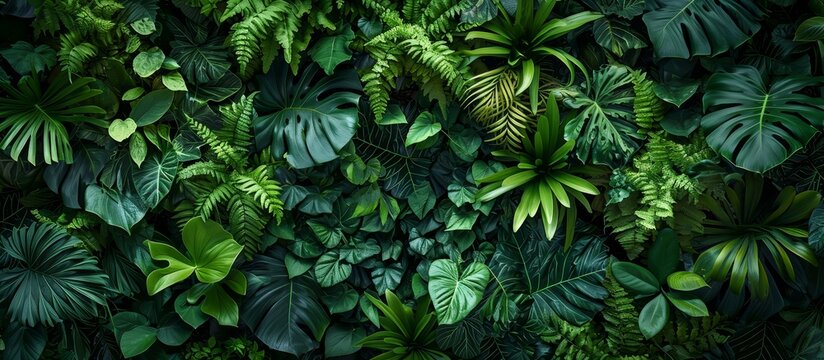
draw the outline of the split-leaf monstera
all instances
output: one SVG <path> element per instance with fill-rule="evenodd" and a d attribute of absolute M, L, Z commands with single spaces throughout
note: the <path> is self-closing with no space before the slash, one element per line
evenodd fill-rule
<path fill-rule="evenodd" d="M 564 141 L 562 134 L 559 108 L 553 96 L 547 102 L 547 112 L 538 119 L 538 128 L 532 141 L 524 138 L 524 151 L 518 153 L 507 151 L 494 151 L 492 154 L 506 161 L 519 163 L 477 181 L 481 183 L 491 183 L 481 188 L 476 195 L 477 200 L 484 202 L 492 200 L 516 189 L 523 190 L 513 221 L 513 231 L 517 231 L 528 217 L 534 217 L 540 210 L 547 239 L 552 239 L 562 220 L 566 217 L 566 248 L 571 244 L 577 211 L 577 201 L 591 211 L 589 203 L 583 194 L 596 195 L 600 193 L 590 182 L 573 174 L 574 170 L 567 161 L 576 141 Z"/>
<path fill-rule="evenodd" d="M 790 76 L 768 83 L 756 68 L 742 65 L 729 71 L 716 73 L 707 82 L 703 102 L 706 114 L 701 120 L 701 126 L 707 133 L 706 142 L 717 152 L 737 166 L 750 171 L 762 173 L 782 163 L 794 153 L 805 146 L 824 125 L 824 99 L 805 95 L 801 91 L 808 87 L 821 84 L 821 78 L 802 76 Z"/>
<path fill-rule="evenodd" d="M 307 168 L 336 159 L 340 150 L 351 140 L 357 130 L 358 112 L 357 106 L 360 96 L 357 92 L 362 89 L 356 73 L 350 69 L 340 69 L 331 76 L 324 76 L 318 65 L 311 65 L 304 69 L 299 78 L 295 78 L 288 73 L 288 67 L 284 65 L 275 66 L 266 76 L 259 78 L 262 93 L 256 98 L 255 107 L 260 115 L 254 123 L 257 147 L 271 146 L 272 156 L 286 159 L 291 166 L 300 169 Z"/>

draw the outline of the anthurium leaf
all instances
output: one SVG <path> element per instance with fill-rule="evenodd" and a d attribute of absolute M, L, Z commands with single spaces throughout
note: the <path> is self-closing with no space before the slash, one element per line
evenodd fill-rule
<path fill-rule="evenodd" d="M 466 230 L 471 230 L 476 222 L 480 214 L 478 211 L 461 209 L 456 207 L 451 207 L 447 212 L 445 216 L 446 229 L 447 231 Z"/>
<path fill-rule="evenodd" d="M 611 268 L 613 274 L 616 279 L 622 286 L 639 294 L 646 295 L 652 295 L 659 292 L 660 284 L 654 275 L 648 270 L 636 264 L 628 262 L 617 261 L 612 263 Z"/>
<path fill-rule="evenodd" d="M 128 233 L 131 233 L 131 228 L 141 220 L 147 212 L 147 208 L 143 201 L 135 194 L 128 192 L 121 192 L 109 189 L 94 184 L 90 184 L 85 191 L 85 210 L 97 215 L 108 224 L 122 229 Z"/>
<path fill-rule="evenodd" d="M 667 283 L 670 288 L 674 290 L 687 291 L 696 290 L 703 287 L 710 287 L 705 281 L 703 277 L 695 273 L 686 271 L 680 271 L 670 274 L 666 279 Z"/>
<path fill-rule="evenodd" d="M 219 284 L 212 284 L 206 291 L 204 300 L 201 306 L 201 310 L 206 314 L 211 316 L 217 320 L 220 325 L 227 326 L 237 326 L 238 318 L 238 305 Z"/>
<path fill-rule="evenodd" d="M 707 82 L 703 102 L 706 115 L 701 119 L 701 127 L 705 130 L 707 143 L 717 152 L 740 168 L 755 172 L 762 173 L 780 164 L 797 151 L 805 146 L 824 123 L 824 99 L 817 97 L 810 97 L 801 93 L 806 87 L 820 84 L 820 78 L 805 76 L 789 76 L 767 83 L 756 68 L 748 66 L 738 66 L 727 72 L 718 72 L 711 76 Z"/>
<path fill-rule="evenodd" d="M 813 41 L 824 40 L 824 17 L 817 16 L 804 20 L 798 27 L 795 34 L 794 41 Z"/>
<path fill-rule="evenodd" d="M 764 14 L 753 1 L 747 0 L 718 2 L 714 0 L 659 0 L 650 2 L 651 11 L 644 14 L 643 19 L 647 26 L 649 37 L 654 48 L 656 57 L 663 58 L 673 57 L 686 59 L 696 55 L 716 55 L 741 45 L 760 29 L 759 20 Z"/>
<path fill-rule="evenodd" d="M 219 223 L 209 220 L 205 221 L 199 217 L 195 217 L 187 222 L 182 231 L 183 242 L 188 251 L 195 266 L 195 274 L 200 282 L 207 283 L 217 283 L 227 276 L 235 260 L 244 248 L 234 240 L 231 234 L 224 230 Z"/>
<path fill-rule="evenodd" d="M 161 68 L 165 59 L 163 51 L 158 48 L 153 48 L 146 51 L 140 52 L 133 60 L 133 69 L 137 75 L 143 78 L 149 77 Z"/>
<path fill-rule="evenodd" d="M 327 75 L 332 75 L 336 67 L 341 63 L 352 58 L 352 51 L 348 48 L 355 36 L 353 31 L 349 26 L 345 26 L 339 35 L 323 37 L 319 39 L 312 49 L 309 52 L 310 57 L 322 68 Z"/>
<path fill-rule="evenodd" d="M 354 309 L 358 302 L 359 298 L 359 292 L 348 285 L 344 283 L 324 289 L 324 294 L 322 298 L 323 303 L 327 306 L 331 314 L 344 313 Z"/>
<path fill-rule="evenodd" d="M 178 155 L 173 149 L 169 148 L 164 151 L 159 153 L 153 153 L 139 169 L 133 171 L 132 176 L 135 187 L 146 204 L 151 208 L 157 207 L 161 200 L 169 193 L 174 179 L 177 173 L 178 163 Z"/>
<path fill-rule="evenodd" d="M 665 294 L 659 294 L 644 306 L 639 317 L 638 322 L 641 333 L 648 339 L 653 337 L 661 331 L 669 320 L 669 305 L 664 295 Z"/>
<path fill-rule="evenodd" d="M 667 228 L 659 231 L 656 240 L 650 248 L 648 257 L 649 269 L 655 276 L 659 284 L 663 284 L 667 277 L 677 269 L 680 257 L 680 246 L 677 238 L 677 234 L 671 229 Z"/>
<path fill-rule="evenodd" d="M 423 219 L 429 211 L 433 209 L 436 203 L 436 197 L 430 185 L 427 183 L 422 186 L 420 186 L 413 192 L 409 196 L 408 201 L 409 205 L 413 212 L 419 219 Z"/>
<path fill-rule="evenodd" d="M 474 262 L 461 271 L 456 263 L 450 260 L 440 259 L 431 264 L 429 270 L 429 280 L 428 289 L 434 305 L 439 324 L 453 324 L 462 320 L 480 303 L 491 274 L 485 264 Z"/>
<path fill-rule="evenodd" d="M 153 91 L 143 97 L 134 104 L 129 117 L 136 122 L 138 126 L 145 126 L 153 123 L 160 119 L 170 108 L 174 97 L 174 93 L 166 89 L 162 89 Z"/>
<path fill-rule="evenodd" d="M 304 259 L 294 255 L 290 252 L 287 252 L 285 256 L 285 262 L 290 279 L 298 276 L 303 274 L 310 269 L 311 269 L 314 264 L 313 260 L 309 259 Z"/>
<path fill-rule="evenodd" d="M 315 277 L 320 285 L 323 287 L 328 287 L 340 283 L 348 278 L 352 271 L 352 266 L 341 259 L 338 251 L 334 250 L 321 255 L 315 264 L 314 271 Z"/>
<path fill-rule="evenodd" d="M 437 134 L 441 130 L 442 126 L 432 114 L 428 112 L 422 112 L 415 120 L 411 127 L 410 127 L 404 144 L 408 147 L 415 144 L 422 142 Z"/>
<path fill-rule="evenodd" d="M 665 295 L 669 301 L 679 310 L 685 314 L 692 317 L 705 317 L 710 315 L 704 302 L 698 298 L 692 298 L 676 293 L 669 293 Z"/>
<path fill-rule="evenodd" d="M 662 127 L 667 133 L 678 136 L 687 137 L 700 126 L 701 120 L 701 113 L 693 108 L 686 108 L 668 112 L 660 123 Z"/>
<path fill-rule="evenodd" d="M 330 225 L 323 221 L 318 219 L 309 219 L 307 224 L 320 241 L 328 248 L 335 248 L 343 238 L 343 234 L 340 228 L 330 226 Z"/>
<path fill-rule="evenodd" d="M 273 66 L 270 72 L 259 79 L 261 86 L 261 94 L 256 98 L 255 107 L 261 115 L 255 123 L 256 144 L 260 147 L 270 146 L 274 158 L 285 158 L 291 166 L 300 169 L 307 168 L 336 159 L 338 153 L 354 136 L 358 121 L 357 105 L 360 97 L 355 91 L 360 91 L 361 87 L 357 74 L 352 70 L 340 70 L 331 76 L 321 75 L 317 65 L 312 65 L 304 69 L 298 79 L 289 74 L 289 66 Z"/>
<path fill-rule="evenodd" d="M 8 62 L 17 73 L 21 75 L 28 75 L 33 70 L 37 73 L 48 69 L 55 65 L 57 60 L 55 51 L 47 45 L 38 45 L 37 47 L 25 41 L 17 41 L 9 47 L 0 51 L 0 53 Z"/>
<path fill-rule="evenodd" d="M 118 142 L 121 142 L 127 139 L 134 133 L 137 128 L 137 125 L 133 119 L 127 118 L 126 120 L 116 119 L 111 122 L 108 129 L 108 132 L 111 138 Z"/>
<path fill-rule="evenodd" d="M 396 262 L 389 265 L 388 266 L 382 263 L 371 272 L 371 277 L 376 289 L 380 292 L 384 292 L 387 290 L 394 290 L 400 283 L 404 273 L 405 267 L 401 264 Z"/>
<path fill-rule="evenodd" d="M 283 258 L 285 253 L 281 247 L 262 255 L 258 255 L 247 268 L 249 277 L 249 290 L 244 300 L 241 315 L 243 321 L 263 343 L 273 349 L 294 354 L 303 354 L 317 347 L 329 323 L 329 318 L 320 300 L 320 289 L 312 278 L 306 274 L 290 279 Z"/>

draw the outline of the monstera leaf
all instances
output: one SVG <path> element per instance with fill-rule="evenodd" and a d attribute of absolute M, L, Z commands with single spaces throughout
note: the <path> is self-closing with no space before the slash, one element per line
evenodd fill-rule
<path fill-rule="evenodd" d="M 633 122 L 632 103 L 634 99 L 632 88 L 632 76 L 626 67 L 616 66 L 608 66 L 592 74 L 592 81 L 587 86 L 584 92 L 576 94 L 565 101 L 566 105 L 580 110 L 576 116 L 564 126 L 564 136 L 565 140 L 575 140 L 577 145 L 577 155 L 584 162 L 610 165 L 613 169 L 623 166 L 640 145 L 636 141 L 640 136 L 636 133 L 637 129 Z"/>
<path fill-rule="evenodd" d="M 278 158 L 285 157 L 290 165 L 298 169 L 307 168 L 336 159 L 338 151 L 351 140 L 356 131 L 358 116 L 357 106 L 360 96 L 356 91 L 362 90 L 357 74 L 351 69 L 337 71 L 333 76 L 327 76 L 314 64 L 305 69 L 298 79 L 290 75 L 288 66 L 273 66 L 271 71 L 259 79 L 262 93 L 256 98 L 255 107 L 260 115 L 255 124 L 256 141 L 259 148 L 271 145 L 272 155 Z"/>
<path fill-rule="evenodd" d="M 244 247 L 237 243 L 228 232 L 223 229 L 220 224 L 210 220 L 205 221 L 197 217 L 188 221 L 183 229 L 182 235 L 184 245 L 189 253 L 189 257 L 182 254 L 176 249 L 168 244 L 145 240 L 153 259 L 167 261 L 169 266 L 152 271 L 148 276 L 146 281 L 149 295 L 153 295 L 170 286 L 185 280 L 193 273 L 201 283 L 213 284 L 221 281 L 229 275 L 232 265 Z"/>
<path fill-rule="evenodd" d="M 246 325 L 250 327 L 258 338 L 270 348 L 297 355 L 307 352 L 317 347 L 330 321 L 320 300 L 321 290 L 309 274 L 303 274 L 290 279 L 284 259 L 285 253 L 282 248 L 277 248 L 268 254 L 257 256 L 248 268 L 249 280 L 249 291 L 243 306 L 241 316 Z M 311 331 L 311 336 L 305 332 L 304 328 Z"/>
<path fill-rule="evenodd" d="M 807 144 L 824 123 L 824 99 L 798 93 L 806 87 L 819 84 L 821 79 L 812 77 L 792 76 L 779 79 L 769 84 L 764 79 L 757 69 L 749 66 L 740 66 L 729 72 L 716 73 L 708 80 L 703 101 L 705 111 L 710 110 L 701 120 L 701 125 L 707 134 L 707 143 L 717 152 L 737 166 L 753 172 L 764 172 L 780 164 Z"/>
<path fill-rule="evenodd" d="M 643 16 L 656 56 L 662 58 L 687 58 L 697 55 L 716 55 L 741 45 L 760 29 L 759 20 L 764 13 L 750 0 L 719 1 L 715 0 L 656 0 L 647 2 L 647 6 L 652 6 L 653 10 Z"/>
<path fill-rule="evenodd" d="M 13 229 L 8 237 L 0 238 L 0 303 L 8 304 L 7 312 L 12 320 L 30 327 L 40 324 L 51 326 L 61 321 L 73 319 L 82 320 L 98 316 L 98 306 L 104 305 L 108 286 L 108 278 L 98 266 L 96 259 L 83 246 L 82 242 L 55 225 L 35 224 L 29 226 Z"/>

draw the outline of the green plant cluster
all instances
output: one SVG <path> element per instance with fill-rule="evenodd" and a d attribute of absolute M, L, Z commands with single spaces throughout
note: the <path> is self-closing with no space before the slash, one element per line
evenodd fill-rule
<path fill-rule="evenodd" d="M 824 0 L 8 0 L 0 2 L 0 359 L 641 359 L 824 359 L 824 138 Z"/>

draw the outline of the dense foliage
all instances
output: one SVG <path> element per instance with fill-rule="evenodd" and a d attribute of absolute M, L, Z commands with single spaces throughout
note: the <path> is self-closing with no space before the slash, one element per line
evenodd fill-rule
<path fill-rule="evenodd" d="M 315 359 L 319 358 L 430 359 L 824 359 L 824 96 L 824 0 L 4 0 L 0 10 L 0 359 Z"/>

